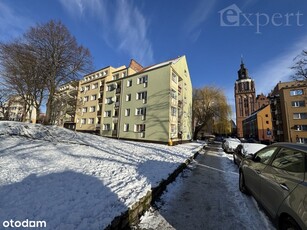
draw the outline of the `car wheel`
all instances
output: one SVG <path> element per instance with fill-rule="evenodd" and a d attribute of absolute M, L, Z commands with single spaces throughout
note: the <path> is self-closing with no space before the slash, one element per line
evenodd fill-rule
<path fill-rule="evenodd" d="M 280 229 L 283 230 L 299 230 L 301 229 L 292 217 L 288 216 L 284 218 L 283 217 L 280 225 Z"/>
<path fill-rule="evenodd" d="M 248 195 L 249 194 L 246 187 L 243 173 L 244 172 L 240 171 L 239 176 L 239 188 L 241 192 Z"/>

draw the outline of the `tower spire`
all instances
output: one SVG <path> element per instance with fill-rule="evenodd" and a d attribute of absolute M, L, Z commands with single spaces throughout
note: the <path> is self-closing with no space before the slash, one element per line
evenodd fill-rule
<path fill-rule="evenodd" d="M 243 58 L 243 54 L 241 54 L 241 65 L 244 65 Z"/>

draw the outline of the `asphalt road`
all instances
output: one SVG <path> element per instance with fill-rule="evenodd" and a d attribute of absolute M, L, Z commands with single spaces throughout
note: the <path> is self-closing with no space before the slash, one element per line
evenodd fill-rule
<path fill-rule="evenodd" d="M 198 156 L 189 168 L 182 173 L 167 189 L 160 199 L 150 211 L 145 214 L 136 229 L 176 229 L 180 230 L 215 229 L 274 229 L 269 219 L 259 208 L 254 199 L 241 193 L 238 188 L 238 168 L 233 164 L 231 155 L 225 154 L 219 145 L 211 147 Z"/>

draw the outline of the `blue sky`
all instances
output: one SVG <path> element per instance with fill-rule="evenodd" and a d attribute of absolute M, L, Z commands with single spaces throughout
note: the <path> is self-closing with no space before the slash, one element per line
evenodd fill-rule
<path fill-rule="evenodd" d="M 198 88 L 208 85 L 219 87 L 224 91 L 230 104 L 234 105 L 233 89 L 242 54 L 246 66 L 249 70 L 251 77 L 255 80 L 257 93 L 268 93 L 280 81 L 289 81 L 291 73 L 290 68 L 293 64 L 293 58 L 300 53 L 302 49 L 307 49 L 307 1 L 299 0 L 292 1 L 284 0 L 247 0 L 235 1 L 195 0 L 191 1 L 185 0 L 79 0 L 0 0 L 0 41 L 6 42 L 18 37 L 30 27 L 38 23 L 44 23 L 51 19 L 61 20 L 76 38 L 78 42 L 90 49 L 94 60 L 94 65 L 96 69 L 111 65 L 116 67 L 122 65 L 128 65 L 132 57 L 144 66 L 164 61 L 182 55 L 186 54 L 193 86 Z"/>

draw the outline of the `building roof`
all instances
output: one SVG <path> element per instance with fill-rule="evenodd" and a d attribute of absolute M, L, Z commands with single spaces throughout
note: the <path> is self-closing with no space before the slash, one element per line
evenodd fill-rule
<path fill-rule="evenodd" d="M 142 72 L 143 71 L 146 71 L 161 67 L 167 65 L 172 64 L 176 64 L 174 63 L 178 62 L 181 57 L 180 57 L 166 61 L 153 65 L 143 68 Z"/>

